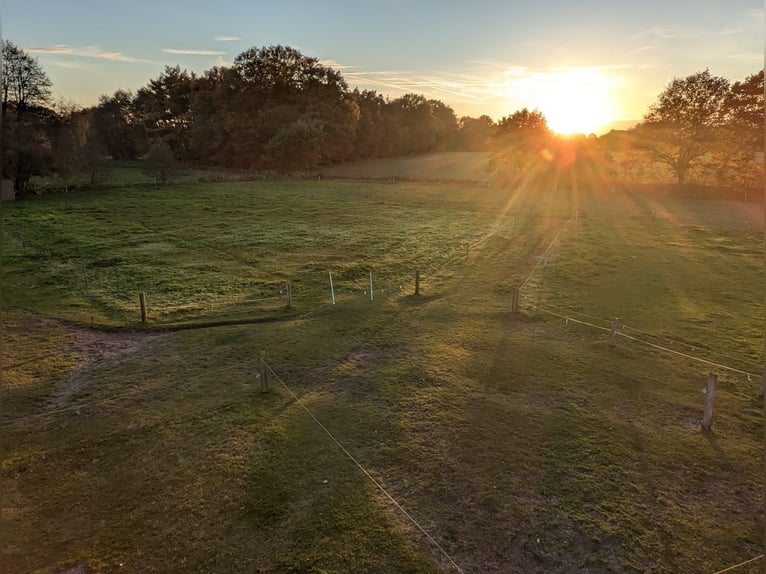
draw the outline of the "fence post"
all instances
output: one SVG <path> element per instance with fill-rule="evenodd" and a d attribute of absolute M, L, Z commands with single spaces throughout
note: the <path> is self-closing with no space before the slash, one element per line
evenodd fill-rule
<path fill-rule="evenodd" d="M 260 368 L 260 372 L 261 392 L 267 392 L 268 390 L 267 368 L 266 359 L 266 351 L 261 349 L 260 354 L 260 359 L 259 364 Z"/>
<path fill-rule="evenodd" d="M 415 281 L 415 295 L 419 295 L 420 293 L 420 275 L 419 270 L 420 269 L 416 270 Z"/>
<path fill-rule="evenodd" d="M 716 385 L 718 377 L 717 373 L 710 373 L 708 379 L 707 386 L 705 390 L 706 398 L 702 426 L 703 430 L 710 430 L 712 424 L 713 408 Z"/>
<path fill-rule="evenodd" d="M 287 282 L 286 286 L 287 302 L 287 308 L 290 309 L 292 305 L 291 290 L 291 284 Z"/>
<path fill-rule="evenodd" d="M 618 327 L 619 318 L 615 318 L 612 322 L 611 327 L 611 331 L 610 340 L 612 343 L 615 341 L 617 333 Z"/>
<path fill-rule="evenodd" d="M 519 311 L 520 288 L 514 288 L 512 302 L 512 313 L 518 313 Z"/>
<path fill-rule="evenodd" d="M 332 274 L 333 273 L 329 272 L 329 277 L 331 292 L 332 300 L 332 304 L 335 305 L 336 303 L 332 278 Z"/>
<path fill-rule="evenodd" d="M 373 301 L 374 297 L 373 294 L 373 277 L 372 270 L 369 271 L 370 291 L 370 301 Z"/>
<path fill-rule="evenodd" d="M 139 299 L 141 315 L 141 323 L 147 323 L 147 301 L 146 294 L 142 291 L 139 295 Z"/>
<path fill-rule="evenodd" d="M 760 398 L 764 398 L 765 384 L 764 374 L 762 373 L 761 377 L 760 378 L 760 385 L 758 393 L 758 397 Z"/>

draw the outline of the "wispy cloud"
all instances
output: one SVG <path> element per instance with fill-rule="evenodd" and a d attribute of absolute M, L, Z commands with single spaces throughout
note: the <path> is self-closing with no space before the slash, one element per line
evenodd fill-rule
<path fill-rule="evenodd" d="M 171 54 L 180 55 L 210 56 L 222 56 L 226 55 L 226 51 L 221 51 L 201 49 L 182 49 L 166 48 L 161 50 L 162 52 Z"/>
<path fill-rule="evenodd" d="M 115 62 L 136 63 L 145 63 L 152 64 L 157 63 L 150 60 L 143 59 L 130 56 L 121 52 L 113 51 L 104 51 L 97 47 L 90 46 L 86 47 L 75 47 L 65 44 L 56 45 L 41 47 L 33 47 L 23 48 L 30 53 L 45 54 L 107 60 Z"/>
<path fill-rule="evenodd" d="M 335 60 L 331 59 L 325 59 L 323 60 L 319 60 L 319 64 L 323 66 L 332 68 L 336 70 L 347 70 L 356 68 L 356 66 L 352 66 L 340 63 Z"/>
<path fill-rule="evenodd" d="M 241 37 L 237 36 L 225 35 L 220 35 L 215 37 L 215 41 L 220 42 L 229 42 L 241 40 Z"/>
<path fill-rule="evenodd" d="M 709 33 L 709 31 L 701 28 L 673 25 L 657 25 L 628 36 L 630 40 L 651 38 L 663 40 L 679 39 L 683 39 L 687 40 L 701 37 Z"/>
<path fill-rule="evenodd" d="M 658 48 L 658 44 L 648 44 L 634 49 L 629 51 L 627 55 L 636 55 L 645 53 L 654 50 Z"/>

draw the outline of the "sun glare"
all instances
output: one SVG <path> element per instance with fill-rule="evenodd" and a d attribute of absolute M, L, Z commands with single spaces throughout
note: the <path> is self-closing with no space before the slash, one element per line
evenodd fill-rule
<path fill-rule="evenodd" d="M 518 77 L 507 92 L 508 96 L 518 100 L 520 96 L 534 101 L 533 107 L 537 108 L 544 114 L 551 129 L 560 134 L 595 133 L 616 118 L 612 94 L 615 84 L 598 68 L 563 68 L 552 72 L 538 73 L 522 79 Z"/>
<path fill-rule="evenodd" d="M 610 95 L 610 82 L 598 70 L 586 69 L 576 69 L 562 72 L 551 76 L 549 88 L 540 103 L 540 109 L 547 118 L 550 128 L 559 134 L 585 133 L 594 133 L 614 119 L 614 110 Z"/>

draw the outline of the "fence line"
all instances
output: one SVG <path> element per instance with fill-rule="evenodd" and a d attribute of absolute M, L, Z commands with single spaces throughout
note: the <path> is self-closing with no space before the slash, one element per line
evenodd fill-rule
<path fill-rule="evenodd" d="M 442 554 L 459 573 L 464 574 L 463 570 L 438 542 L 420 524 L 413 516 L 404 509 L 401 505 L 342 444 L 308 408 L 304 403 L 281 378 L 273 369 L 269 364 L 267 367 L 272 374 L 282 386 L 293 398 L 296 402 L 314 421 L 341 450 L 362 472 L 385 496 L 407 518 L 414 524 L 417 528 Z"/>
<path fill-rule="evenodd" d="M 552 241 L 550 243 L 541 256 L 540 255 L 536 264 L 530 273 L 518 289 L 521 290 L 525 287 L 531 278 L 537 270 L 542 261 L 546 258 L 548 253 L 555 243 L 563 231 L 572 220 L 570 217 L 563 225 L 559 230 Z"/>
<path fill-rule="evenodd" d="M 754 562 L 764 558 L 764 553 L 756 557 L 734 565 L 718 571 L 713 574 L 722 574 L 726 572 L 729 572 L 740 567 Z"/>
<path fill-rule="evenodd" d="M 726 370 L 747 376 L 749 380 L 758 374 L 732 367 L 713 361 L 697 357 L 623 333 L 618 330 L 614 334 L 624 338 L 650 346 L 662 351 L 674 354 Z M 570 217 L 564 224 L 542 254 L 536 264 L 519 289 L 520 292 L 527 284 L 558 239 L 561 233 L 572 220 Z M 568 322 L 571 321 L 602 330 L 612 332 L 612 328 L 604 327 L 553 312 L 538 306 L 528 304 L 529 307 L 564 319 Z M 660 339 L 665 339 L 673 343 L 672 339 L 637 329 L 623 324 L 622 327 L 650 336 Z M 611 320 L 601 318 L 574 311 L 567 311 L 596 321 L 602 321 L 611 325 Z M 724 355 L 727 358 L 753 366 L 761 366 L 755 362 Z M 682 342 L 677 342 L 692 350 L 696 350 L 696 347 Z"/>
<path fill-rule="evenodd" d="M 742 370 L 719 363 L 691 355 L 659 345 L 616 331 L 616 335 L 654 348 L 666 352 L 680 356 L 690 360 L 700 362 L 712 366 L 747 376 L 749 379 L 754 376 L 758 376 L 757 374 Z M 609 332 L 613 331 L 609 328 L 603 327 L 595 324 L 561 314 L 529 303 L 528 307 L 559 318 L 563 319 L 567 322 L 572 322 Z"/>

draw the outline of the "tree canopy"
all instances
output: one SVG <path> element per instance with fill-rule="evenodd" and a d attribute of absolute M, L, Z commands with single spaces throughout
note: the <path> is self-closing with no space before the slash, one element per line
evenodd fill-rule
<path fill-rule="evenodd" d="M 713 150 L 720 135 L 720 129 L 726 124 L 727 110 L 726 105 L 730 86 L 729 81 L 722 77 L 713 76 L 708 69 L 684 78 L 675 78 L 661 93 L 655 103 L 651 105 L 639 129 L 643 144 L 654 158 L 668 166 L 676 176 L 678 184 L 683 184 L 686 180 L 689 170 L 707 153 Z"/>

